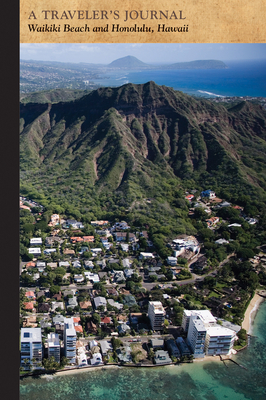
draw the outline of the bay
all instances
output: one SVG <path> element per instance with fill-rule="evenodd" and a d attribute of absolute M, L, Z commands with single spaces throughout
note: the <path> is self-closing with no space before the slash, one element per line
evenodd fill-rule
<path fill-rule="evenodd" d="M 254 323 L 249 347 L 234 358 L 239 364 L 244 366 L 247 370 L 231 362 L 226 362 L 227 367 L 221 362 L 211 362 L 203 361 L 180 365 L 147 369 L 131 368 L 118 368 L 101 370 L 85 371 L 76 374 L 61 376 L 50 376 L 46 378 L 27 378 L 21 381 L 20 390 L 20 400 L 27 400 L 54 400 L 58 399 L 71 400 L 125 400 L 164 400 L 168 399 L 197 400 L 266 400 L 266 381 L 265 377 L 266 367 L 266 333 L 265 329 L 266 313 L 266 301 L 260 305 Z"/>
<path fill-rule="evenodd" d="M 116 87 L 131 82 L 131 83 L 140 84 L 152 81 L 159 85 L 164 85 L 191 95 L 212 98 L 218 96 L 237 96 L 266 97 L 266 60 L 252 60 L 250 61 L 229 61 L 224 63 L 229 67 L 225 69 L 213 69 L 191 70 L 187 69 L 179 70 L 168 70 L 164 69 L 156 70 L 143 70 L 137 71 L 119 70 L 108 72 L 101 74 L 100 79 L 94 80 L 93 82 L 102 86 L 111 86 Z"/>

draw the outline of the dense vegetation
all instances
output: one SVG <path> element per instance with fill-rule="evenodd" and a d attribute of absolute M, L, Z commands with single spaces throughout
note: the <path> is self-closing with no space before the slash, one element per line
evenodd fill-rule
<path fill-rule="evenodd" d="M 119 88 L 101 88 L 73 101 L 59 102 L 55 104 L 41 102 L 21 104 L 21 192 L 51 207 L 88 220 L 108 216 L 110 212 L 121 215 L 129 213 L 135 219 L 144 217 L 149 225 L 149 218 L 160 217 L 160 225 L 182 226 L 184 233 L 195 231 L 186 217 L 188 208 L 184 198 L 184 190 L 211 188 L 222 198 L 248 207 L 252 215 L 264 210 L 266 181 L 265 168 L 266 111 L 261 107 L 245 102 L 228 109 L 207 100 L 197 100 L 180 92 L 150 82 L 144 85 L 127 84 Z"/>

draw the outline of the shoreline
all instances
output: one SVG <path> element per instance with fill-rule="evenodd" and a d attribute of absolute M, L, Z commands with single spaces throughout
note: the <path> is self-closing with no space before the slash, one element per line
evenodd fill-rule
<path fill-rule="evenodd" d="M 246 310 L 242 324 L 242 328 L 246 330 L 248 335 L 252 333 L 253 323 L 260 305 L 265 299 L 265 298 L 261 296 L 257 293 L 255 293 L 248 306 Z M 90 366 L 83 368 L 73 368 L 73 369 L 57 371 L 53 374 L 43 374 L 39 376 L 44 379 L 48 379 L 53 376 L 62 376 L 75 374 L 84 372 L 107 369 L 108 368 L 122 368 L 123 366 L 112 364 L 111 365 L 105 364 L 107 365 L 95 366 Z M 220 356 L 207 356 L 202 358 L 197 358 L 193 360 L 193 363 L 204 362 L 221 362 Z M 232 353 L 226 357 L 230 358 L 232 357 Z M 174 364 L 170 364 L 166 366 L 177 366 Z M 176 365 L 180 367 L 180 364 Z M 141 368 L 140 366 L 136 368 Z"/>
<path fill-rule="evenodd" d="M 245 313 L 243 322 L 242 323 L 242 328 L 246 330 L 247 334 L 251 334 L 254 320 L 260 304 L 264 301 L 264 298 L 257 293 L 255 293 L 248 306 Z"/>

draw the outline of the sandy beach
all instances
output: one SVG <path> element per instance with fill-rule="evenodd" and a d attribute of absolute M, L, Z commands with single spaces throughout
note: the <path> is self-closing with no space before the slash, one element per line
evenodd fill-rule
<path fill-rule="evenodd" d="M 76 368 L 67 370 L 63 370 L 55 372 L 54 375 L 57 376 L 70 375 L 78 373 L 92 371 L 105 369 L 110 368 L 120 368 L 120 366 L 112 365 L 103 365 L 96 367 L 97 366 L 93 367 L 89 366 L 89 367 Z M 46 377 L 51 375 L 42 375 L 42 378 L 48 378 Z"/>
<path fill-rule="evenodd" d="M 245 329 L 250 335 L 252 328 L 252 323 L 254 319 L 260 303 L 265 299 L 256 293 L 253 298 L 252 298 L 248 307 L 245 313 L 245 316 L 242 324 L 242 328 Z"/>

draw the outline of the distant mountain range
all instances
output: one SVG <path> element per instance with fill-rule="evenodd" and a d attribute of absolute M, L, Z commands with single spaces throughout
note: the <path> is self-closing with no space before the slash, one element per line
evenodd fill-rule
<path fill-rule="evenodd" d="M 137 69 L 156 69 L 160 68 L 167 69 L 209 69 L 228 68 L 222 61 L 216 60 L 200 60 L 188 62 L 181 62 L 172 64 L 168 64 L 161 66 L 156 66 L 144 63 L 137 58 L 132 56 L 125 56 L 127 57 L 120 58 L 107 65 L 109 68 L 132 69 L 130 70 Z"/>
<path fill-rule="evenodd" d="M 203 99 L 198 100 L 168 87 L 156 85 L 153 81 L 145 84 L 127 84 L 117 88 L 101 88 L 70 101 L 21 104 L 20 114 L 21 118 L 21 183 L 30 183 L 46 193 L 66 197 L 72 187 L 78 202 L 86 187 L 90 187 L 97 192 L 108 193 L 121 192 L 126 196 L 138 193 L 145 197 L 151 197 L 163 187 L 163 183 L 170 180 L 175 187 L 181 182 L 189 182 L 216 190 L 226 190 L 232 193 L 266 193 L 266 111 L 261 106 L 242 101 L 234 107 L 227 109 L 222 105 Z M 60 98 L 60 90 L 56 95 Z"/>

